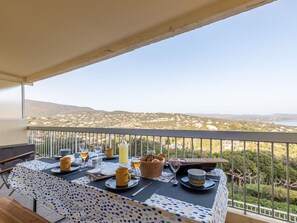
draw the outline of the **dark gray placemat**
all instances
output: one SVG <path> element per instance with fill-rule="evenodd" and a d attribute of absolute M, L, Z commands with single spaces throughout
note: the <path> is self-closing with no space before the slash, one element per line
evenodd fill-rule
<path fill-rule="evenodd" d="M 191 203 L 195 205 L 199 205 L 204 207 L 211 208 L 213 207 L 213 205 L 217 191 L 218 186 L 220 182 L 215 182 L 216 186 L 212 189 L 205 191 L 198 191 L 190 189 L 186 187 L 184 187 L 180 182 L 177 186 L 173 186 L 173 184 L 172 183 L 168 183 L 164 185 L 160 189 L 157 193 L 157 194 L 165 196 L 189 203 Z M 206 177 L 209 178 L 219 179 L 221 178 L 216 176 L 212 176 L 210 177 Z M 185 176 L 186 175 L 181 175 L 176 178 L 180 181 L 181 178 Z"/>
<path fill-rule="evenodd" d="M 43 158 L 37 159 L 40 161 L 45 162 L 51 164 L 55 163 L 59 163 L 59 159 L 57 159 L 50 157 L 52 158 Z"/>
<path fill-rule="evenodd" d="M 93 167 L 89 167 L 90 166 L 86 167 L 83 167 L 79 169 L 76 171 L 68 173 L 58 174 L 51 172 L 51 169 L 53 168 L 46 169 L 41 172 L 49 173 L 47 174 L 53 175 L 60 178 L 70 181 L 77 179 L 86 175 L 86 172 L 91 169 L 93 169 Z"/>
<path fill-rule="evenodd" d="M 134 187 L 126 190 L 111 190 L 105 186 L 105 184 L 106 180 L 101 180 L 89 183 L 88 185 L 99 188 L 105 190 L 107 190 L 120 195 L 123 196 L 136 200 L 143 202 L 152 196 L 152 194 L 156 193 L 160 188 L 161 187 L 166 183 L 158 181 L 145 178 L 141 178 L 141 179 L 137 186 Z M 131 196 L 131 195 L 150 182 L 152 182 L 152 184 L 147 187 L 142 191 L 139 193 L 134 197 Z"/>
<path fill-rule="evenodd" d="M 103 161 L 105 162 L 118 163 L 119 163 L 119 158 L 118 157 L 114 158 L 110 159 L 112 158 L 109 158 L 103 157 Z"/>

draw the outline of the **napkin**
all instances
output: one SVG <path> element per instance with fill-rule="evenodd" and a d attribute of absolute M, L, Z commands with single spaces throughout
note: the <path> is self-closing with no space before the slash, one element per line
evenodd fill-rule
<path fill-rule="evenodd" d="M 104 175 L 114 175 L 116 172 L 117 167 L 118 169 L 118 165 L 114 166 L 116 165 L 106 165 L 102 166 L 101 170 L 101 174 Z"/>
<path fill-rule="evenodd" d="M 118 164 L 110 163 L 103 163 L 101 166 L 101 167 L 86 171 L 88 172 L 86 173 L 97 174 L 104 175 L 108 176 L 115 175 L 116 171 L 116 170 L 119 166 Z"/>

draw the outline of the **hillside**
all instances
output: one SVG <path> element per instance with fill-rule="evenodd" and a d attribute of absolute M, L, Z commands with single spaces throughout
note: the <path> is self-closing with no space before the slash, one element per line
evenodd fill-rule
<path fill-rule="evenodd" d="M 93 109 L 66 105 L 34 101 L 30 101 L 27 103 L 28 115 L 28 125 L 35 126 L 52 126 L 75 127 L 86 127 L 125 128 L 141 128 L 164 129 L 204 130 L 210 130 L 214 131 L 219 130 L 257 131 L 290 132 L 296 132 L 297 128 L 295 127 L 278 125 L 256 121 L 242 121 L 218 118 L 204 117 L 194 115 L 165 113 L 141 113 L 122 111 L 107 112 L 103 111 L 97 111 Z"/>
<path fill-rule="evenodd" d="M 74 113 L 79 112 L 94 111 L 94 109 L 86 107 L 81 107 L 69 105 L 65 105 L 47 102 L 38 101 L 30 100 L 26 100 L 25 102 L 26 104 L 25 109 L 26 107 L 25 113 L 27 117 L 50 117 L 55 116 L 59 114 Z"/>

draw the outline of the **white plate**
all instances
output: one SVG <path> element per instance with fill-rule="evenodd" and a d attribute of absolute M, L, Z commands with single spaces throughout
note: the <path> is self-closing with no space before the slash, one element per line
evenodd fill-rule
<path fill-rule="evenodd" d="M 196 190 L 208 190 L 214 188 L 216 185 L 216 183 L 210 179 L 206 179 L 204 184 L 199 187 L 196 187 L 190 184 L 189 181 L 188 177 L 186 176 L 187 177 L 183 177 L 180 181 L 182 185 L 191 189 Z"/>
<path fill-rule="evenodd" d="M 81 167 L 79 166 L 71 166 L 70 170 L 68 171 L 61 171 L 60 167 L 56 167 L 51 169 L 51 172 L 58 174 L 63 174 L 73 172 L 79 169 Z"/>
<path fill-rule="evenodd" d="M 115 178 L 112 178 L 108 179 L 105 183 L 106 187 L 110 188 L 108 189 L 117 190 L 124 190 L 132 188 L 136 186 L 137 185 L 138 185 L 139 180 L 135 179 L 132 178 L 129 182 L 127 186 L 123 186 L 123 187 L 116 186 L 116 180 Z"/>

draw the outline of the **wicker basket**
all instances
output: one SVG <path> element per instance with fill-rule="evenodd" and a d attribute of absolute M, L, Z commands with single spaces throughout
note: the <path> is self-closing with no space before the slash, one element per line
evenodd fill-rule
<path fill-rule="evenodd" d="M 163 157 L 159 156 L 155 156 L 153 157 L 161 161 L 159 162 L 149 162 L 145 161 L 146 157 L 141 157 L 141 163 L 140 167 L 141 173 L 143 177 L 153 178 L 161 176 L 163 169 L 163 168 L 165 164 L 165 160 Z"/>

